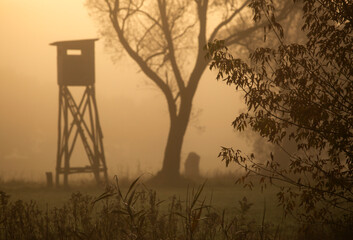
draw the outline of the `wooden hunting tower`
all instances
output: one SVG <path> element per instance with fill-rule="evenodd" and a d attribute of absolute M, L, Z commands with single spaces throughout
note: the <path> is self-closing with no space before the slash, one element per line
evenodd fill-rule
<path fill-rule="evenodd" d="M 57 47 L 57 80 L 59 87 L 59 104 L 58 127 L 58 141 L 56 171 L 56 185 L 59 186 L 59 175 L 63 175 L 64 186 L 68 186 L 68 175 L 76 173 L 93 173 L 98 185 L 103 181 L 107 181 L 107 170 L 102 139 L 103 139 L 102 131 L 100 125 L 95 95 L 95 75 L 94 52 L 94 43 L 99 39 L 84 39 L 86 40 L 64 41 L 56 42 L 49 44 Z M 76 166 L 74 167 L 70 165 L 71 156 L 78 138 L 82 141 L 84 149 L 88 158 L 89 165 L 83 167 Z M 76 102 L 72 93 L 69 87 L 82 88 L 83 92 L 78 102 Z M 103 173 L 103 180 L 100 174 Z"/>

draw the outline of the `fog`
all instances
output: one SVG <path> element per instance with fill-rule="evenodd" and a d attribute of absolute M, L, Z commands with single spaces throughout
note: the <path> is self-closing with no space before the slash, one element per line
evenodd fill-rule
<path fill-rule="evenodd" d="M 58 106 L 58 90 L 56 70 L 56 49 L 48 44 L 55 41 L 83 39 L 99 37 L 96 24 L 89 16 L 82 1 L 62 0 L 34 0 L 30 1 L 10 0 L 1 0 L 0 5 L 0 28 L 1 32 L 0 45 L 0 179 L 44 180 L 44 171 L 54 171 L 56 161 Z M 169 125 L 168 111 L 165 100 L 160 91 L 150 84 L 146 76 L 139 72 L 139 68 L 127 57 L 122 58 L 114 64 L 111 60 L 111 56 L 104 47 L 104 40 L 99 40 L 96 44 L 96 93 L 99 115 L 104 137 L 105 154 L 109 173 L 133 176 L 141 172 L 145 172 L 153 174 L 161 168 L 163 156 Z M 190 151 L 197 152 L 201 157 L 200 167 L 203 174 L 209 174 L 225 170 L 225 165 L 217 156 L 220 150 L 220 146 L 224 146 L 249 150 L 251 145 L 248 139 L 233 130 L 230 124 L 243 105 L 240 97 L 234 89 L 215 79 L 215 74 L 207 70 L 203 76 L 196 94 L 193 105 L 195 115 L 191 120 L 186 134 L 182 151 L 182 172 L 183 162 Z M 78 164 L 88 164 L 87 158 L 78 159 Z"/>

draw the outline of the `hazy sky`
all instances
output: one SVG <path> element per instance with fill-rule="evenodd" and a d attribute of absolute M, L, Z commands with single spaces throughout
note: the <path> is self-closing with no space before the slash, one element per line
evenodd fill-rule
<path fill-rule="evenodd" d="M 56 49 L 48 43 L 63 40 L 72 40 L 99 37 L 95 23 L 89 16 L 81 0 L 0 0 L 0 7 L 0 174 L 0 178 L 22 178 L 35 180 L 44 178 L 44 171 L 54 171 L 56 158 L 58 98 L 58 86 L 56 80 Z M 154 173 L 160 169 L 169 126 L 167 107 L 162 95 L 153 85 L 147 85 L 148 79 L 138 71 L 138 67 L 127 58 L 113 64 L 110 56 L 104 48 L 104 42 L 101 40 L 96 43 L 96 94 L 103 133 L 106 158 L 110 173 L 135 174 L 139 167 L 141 171 Z M 249 141 L 232 130 L 231 123 L 242 105 L 233 88 L 215 80 L 215 73 L 211 74 L 207 69 L 200 83 L 194 102 L 195 112 L 201 112 L 196 119 L 192 119 L 186 135 L 182 152 L 182 170 L 184 161 L 189 151 L 196 151 L 201 157 L 201 172 L 212 173 L 218 169 L 222 170 L 226 167 L 217 156 L 221 146 L 231 146 L 235 148 L 249 148 Z M 72 159 L 81 165 L 89 164 L 87 159 Z"/>

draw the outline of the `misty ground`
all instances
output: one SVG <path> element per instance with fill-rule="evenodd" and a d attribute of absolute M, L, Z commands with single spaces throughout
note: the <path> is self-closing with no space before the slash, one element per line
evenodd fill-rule
<path fill-rule="evenodd" d="M 200 199 L 201 201 L 205 200 L 205 204 L 211 206 L 214 210 L 220 214 L 225 213 L 232 214 L 240 211 L 240 207 L 239 202 L 246 198 L 249 203 L 253 204 L 247 214 L 248 218 L 260 223 L 265 216 L 265 221 L 270 223 L 275 226 L 280 226 L 291 233 L 295 231 L 297 223 L 290 216 L 285 218 L 282 209 L 277 205 L 276 194 L 277 188 L 273 187 L 269 187 L 263 191 L 257 186 L 251 190 L 245 188 L 241 185 L 234 183 L 234 176 L 226 175 L 228 176 L 220 176 L 200 179 L 200 180 L 183 187 L 168 188 L 166 187 L 150 187 L 144 180 L 139 181 L 138 186 L 139 189 L 155 190 L 159 201 L 166 201 L 160 205 L 160 210 L 167 210 L 168 204 L 173 197 L 179 199 L 183 202 L 199 188 L 204 182 L 204 187 Z M 9 201 L 14 201 L 20 200 L 27 202 L 34 201 L 43 209 L 59 208 L 69 201 L 73 193 L 81 193 L 96 198 L 105 191 L 105 187 L 97 187 L 95 183 L 90 181 L 80 181 L 72 182 L 68 189 L 62 188 L 48 188 L 44 182 L 39 182 L 17 181 L 14 180 L 10 181 L 0 181 L 0 190 L 11 196 Z M 131 183 L 135 179 L 121 179 L 119 184 L 123 194 L 127 192 Z"/>
<path fill-rule="evenodd" d="M 87 234 L 91 234 L 91 229 L 84 226 L 94 226 L 94 233 L 99 235 L 100 231 L 105 231 L 116 239 L 120 239 L 118 234 L 125 234 L 126 227 L 131 231 L 154 233 L 153 223 L 165 229 L 158 233 L 163 235 L 161 239 L 165 239 L 163 234 L 175 234 L 184 239 L 186 233 L 183 232 L 188 226 L 195 230 L 195 239 L 228 239 L 223 237 L 232 235 L 231 239 L 338 239 L 347 239 L 350 233 L 343 235 L 339 232 L 335 233 L 335 228 L 327 228 L 323 225 L 314 225 L 296 221 L 291 215 L 285 216 L 281 206 L 278 206 L 277 196 L 278 188 L 274 186 L 268 186 L 263 192 L 257 184 L 250 190 L 235 182 L 236 177 L 233 173 L 203 178 L 181 187 L 152 187 L 148 185 L 148 179 L 140 179 L 130 192 L 129 188 L 135 179 L 120 178 L 118 186 L 114 181 L 107 187 L 97 187 L 96 183 L 91 180 L 84 180 L 70 181 L 70 188 L 48 188 L 45 182 L 35 182 L 15 180 L 0 181 L 0 218 L 8 219 L 6 224 L 0 222 L 0 239 L 7 234 L 15 234 L 18 240 L 31 233 L 38 234 L 32 239 L 36 239 L 43 234 L 51 234 L 53 238 L 69 236 L 78 232 Z M 192 217 L 203 207 L 202 217 L 196 217 L 199 224 L 196 231 L 192 222 L 188 222 L 184 218 L 188 213 L 188 209 L 200 186 L 204 186 L 195 206 L 189 211 Z M 129 228 L 128 222 L 133 219 L 139 220 L 139 211 L 158 216 L 156 224 L 150 219 L 139 228 Z M 116 193 L 108 198 L 103 198 L 97 201 L 103 193 L 107 193 L 107 189 L 115 189 L 117 185 L 121 191 L 122 199 Z M 71 222 L 79 211 L 82 215 L 79 228 Z M 135 217 L 130 217 L 121 211 L 130 205 Z M 168 216 L 172 216 L 175 221 L 172 225 L 171 229 L 165 226 Z M 155 194 L 156 198 L 155 203 L 151 204 L 148 199 Z M 120 205 L 118 212 L 114 212 L 114 203 Z M 46 219 L 50 222 L 46 226 L 42 219 Z M 18 233 L 15 228 L 21 228 L 23 232 Z M 156 239 L 148 235 L 143 239 Z M 145 194 L 145 201 L 141 199 L 141 194 Z M 131 200 L 122 200 L 125 195 Z M 57 231 L 62 228 L 67 229 L 63 232 Z M 211 237 L 213 233 L 219 237 Z M 7 233 L 1 231 L 7 228 Z M 91 239 L 101 239 L 96 236 Z M 114 239 L 108 236 L 104 239 Z M 9 201 L 5 200 L 9 194 Z M 181 204 L 179 208 L 174 204 Z M 203 234 L 206 230 L 207 238 Z M 49 231 L 44 231 L 46 227 Z M 89 239 L 84 237 L 79 239 Z M 37 230 L 33 232 L 32 228 Z"/>

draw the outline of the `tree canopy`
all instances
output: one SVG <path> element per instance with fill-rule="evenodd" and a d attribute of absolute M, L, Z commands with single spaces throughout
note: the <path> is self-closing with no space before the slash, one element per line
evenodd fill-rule
<path fill-rule="evenodd" d="M 248 108 L 234 120 L 233 127 L 240 131 L 250 128 L 272 143 L 281 146 L 284 140 L 290 140 L 296 144 L 298 150 L 294 153 L 288 153 L 289 167 L 283 168 L 276 156 L 271 154 L 265 162 L 258 161 L 253 154 L 246 155 L 239 150 L 235 151 L 231 148 L 223 148 L 220 154 L 227 164 L 234 162 L 246 169 L 247 176 L 252 175 L 260 176 L 260 182 L 265 183 L 269 181 L 280 185 L 281 189 L 277 195 L 280 202 L 287 212 L 299 211 L 299 215 L 313 221 L 319 219 L 329 221 L 335 216 L 342 222 L 346 221 L 338 212 L 352 217 L 353 209 L 353 67 L 353 24 L 352 3 L 348 1 L 316 0 L 302 0 L 303 29 L 306 35 L 306 43 L 287 42 L 282 28 L 273 14 L 274 8 L 269 0 L 252 0 L 255 22 L 265 18 L 268 22 L 268 28 L 277 38 L 280 44 L 277 48 L 258 48 L 250 54 L 250 63 L 248 64 L 240 59 L 234 58 L 222 40 L 208 44 L 209 56 L 213 60 L 210 67 L 219 70 L 217 79 L 223 79 L 228 85 L 233 85 L 244 93 L 244 100 Z M 243 177 L 238 180 L 253 185 Z"/>
<path fill-rule="evenodd" d="M 154 1 L 134 0 L 88 0 L 87 4 L 91 12 L 97 19 L 101 28 L 101 34 L 105 38 L 107 45 L 115 55 L 124 51 L 138 66 L 141 70 L 162 92 L 166 100 L 169 113 L 170 125 L 161 174 L 168 178 L 175 178 L 179 176 L 180 162 L 180 156 L 183 140 L 191 114 L 193 99 L 202 75 L 209 62 L 204 57 L 206 53 L 204 47 L 208 41 L 212 41 L 222 36 L 231 45 L 245 48 L 253 34 L 264 26 L 263 22 L 251 22 L 251 12 L 247 7 L 251 0 L 236 1 L 230 0 L 197 0 L 193 1 L 187 0 L 158 0 Z M 291 11 L 293 3 L 287 1 L 278 1 L 279 10 L 276 14 L 278 19 L 285 19 Z"/>

